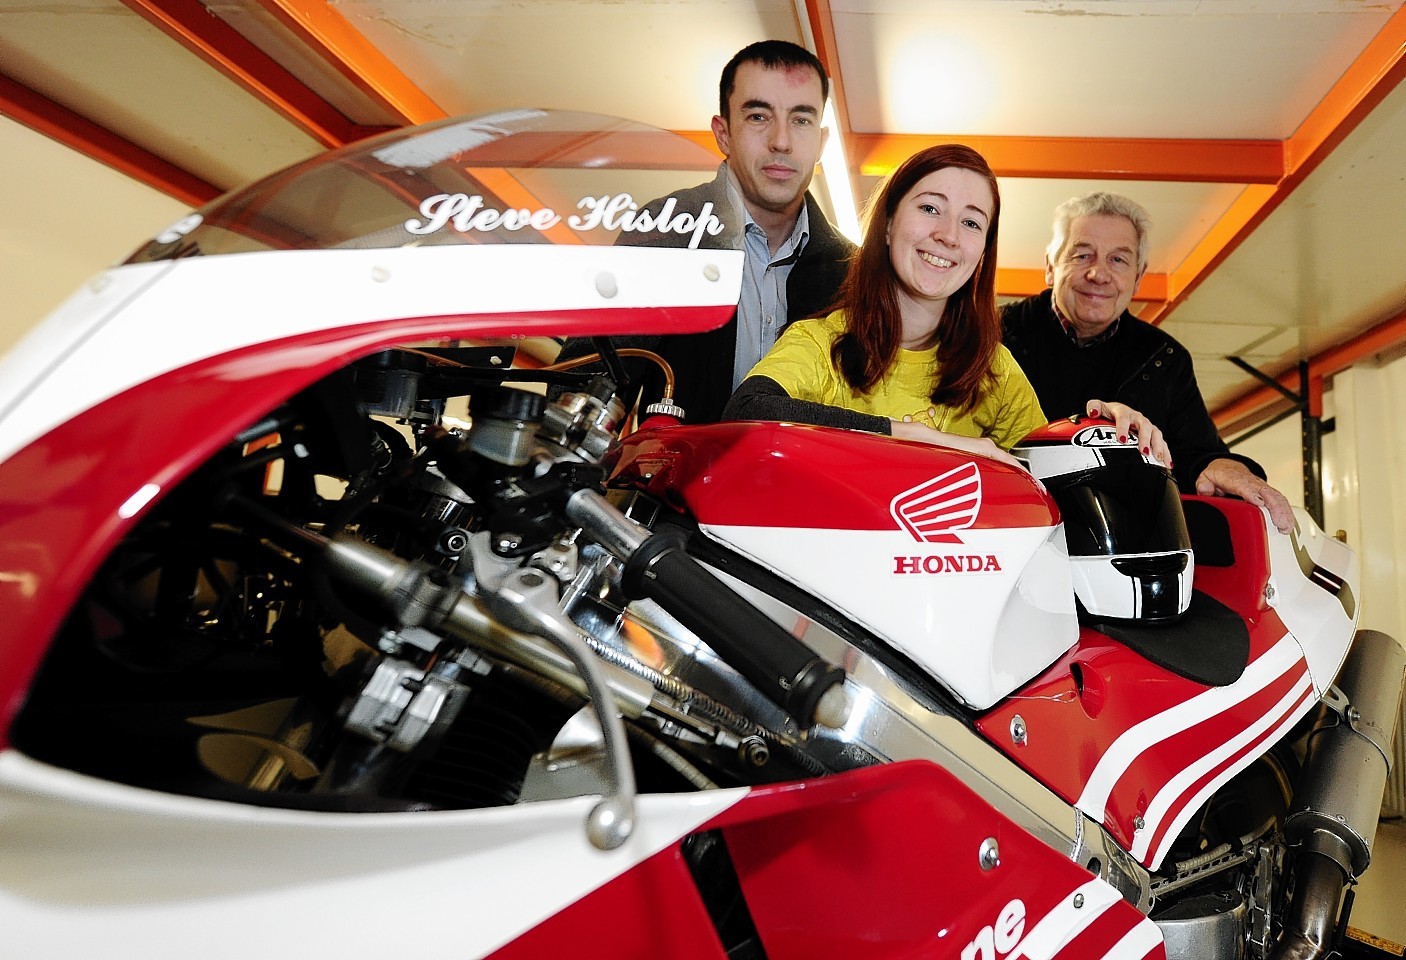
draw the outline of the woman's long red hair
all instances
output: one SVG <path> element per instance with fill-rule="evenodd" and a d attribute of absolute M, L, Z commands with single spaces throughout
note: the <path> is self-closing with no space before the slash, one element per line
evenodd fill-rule
<path fill-rule="evenodd" d="M 835 305 L 845 310 L 847 329 L 832 348 L 832 361 L 852 388 L 867 394 L 892 366 L 902 341 L 897 279 L 893 271 L 887 239 L 889 225 L 900 202 L 920 180 L 939 169 L 953 167 L 970 170 L 984 177 L 990 186 L 994 203 L 983 254 L 971 279 L 947 301 L 938 333 L 939 376 L 930 399 L 937 403 L 968 411 L 978 403 L 984 383 L 992 376 L 992 362 L 1001 338 L 995 295 L 996 255 L 1000 207 L 998 180 L 981 154 L 962 144 L 941 144 L 917 152 L 902 163 L 887 179 L 870 206 L 863 243 L 853 257 Z"/>

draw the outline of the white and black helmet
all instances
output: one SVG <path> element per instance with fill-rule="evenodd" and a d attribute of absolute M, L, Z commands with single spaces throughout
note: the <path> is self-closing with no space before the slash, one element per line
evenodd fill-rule
<path fill-rule="evenodd" d="M 1192 597 L 1194 561 L 1180 496 L 1170 471 L 1150 456 L 1143 456 L 1135 440 L 1119 442 L 1112 423 L 1103 419 L 1076 417 L 1056 422 L 1032 432 L 1011 452 L 1028 463 L 1033 476 L 1042 481 L 1060 508 L 1070 557 L 1075 591 L 1080 604 L 1093 617 L 1152 622 L 1174 620 L 1187 611 Z"/>

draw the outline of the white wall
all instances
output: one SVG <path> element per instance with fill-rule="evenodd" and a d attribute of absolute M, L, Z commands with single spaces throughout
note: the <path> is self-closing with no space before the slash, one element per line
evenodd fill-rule
<path fill-rule="evenodd" d="M 1362 627 L 1382 630 L 1406 641 L 1406 599 L 1403 595 L 1403 558 L 1406 554 L 1406 492 L 1400 480 L 1406 467 L 1406 432 L 1402 428 L 1402 415 L 1406 410 L 1406 358 L 1385 365 L 1361 364 L 1334 378 L 1335 456 L 1331 462 L 1325 461 L 1325 519 L 1333 515 L 1348 533 L 1348 541 L 1360 551 L 1363 567 Z"/>
<path fill-rule="evenodd" d="M 1401 425 L 1406 416 L 1406 357 L 1384 365 L 1368 361 L 1333 377 L 1324 394 L 1324 419 L 1334 421 L 1334 430 L 1323 437 L 1324 522 L 1330 536 L 1340 531 L 1361 556 L 1363 570 L 1361 627 L 1380 630 L 1406 641 L 1406 569 L 1401 558 L 1406 555 L 1406 487 L 1400 482 L 1406 465 L 1406 432 Z M 1259 461 L 1266 468 L 1270 481 L 1296 503 L 1303 504 L 1300 418 L 1294 415 L 1233 449 Z"/>
<path fill-rule="evenodd" d="M 0 116 L 0 271 L 0 354 L 6 350 L 91 276 L 131 254 L 144 240 L 188 213 L 188 206 L 78 153 L 6 117 Z"/>

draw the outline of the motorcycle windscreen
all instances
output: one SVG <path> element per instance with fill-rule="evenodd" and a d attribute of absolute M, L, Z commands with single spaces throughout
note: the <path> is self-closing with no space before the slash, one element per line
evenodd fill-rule
<path fill-rule="evenodd" d="M 261 363 L 296 370 L 401 344 L 509 338 L 540 365 L 564 337 L 698 332 L 723 325 L 734 313 L 742 283 L 742 214 L 714 153 L 676 134 L 628 121 L 586 113 L 518 110 L 433 123 L 374 137 L 322 154 L 221 197 L 157 234 L 128 259 L 76 293 L 0 362 L 0 461 L 53 426 L 145 381 L 245 351 L 258 351 Z"/>
<path fill-rule="evenodd" d="M 448 245 L 639 246 L 716 250 L 740 250 L 743 223 L 740 209 L 727 189 L 678 192 L 714 179 L 720 158 L 688 139 L 646 125 L 599 115 L 565 111 L 515 110 L 474 117 L 451 119 L 385 134 L 326 153 L 222 197 L 163 231 L 128 258 L 128 263 L 250 252 L 394 248 Z"/>

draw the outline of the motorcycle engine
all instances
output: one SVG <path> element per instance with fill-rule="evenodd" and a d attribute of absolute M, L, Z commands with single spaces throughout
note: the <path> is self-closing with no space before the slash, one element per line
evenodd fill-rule
<path fill-rule="evenodd" d="M 473 808 L 592 793 L 614 798 L 633 789 L 672 791 L 793 779 L 875 761 L 865 751 L 832 742 L 817 750 L 807 732 L 819 722 L 843 722 L 842 674 L 803 650 L 787 663 L 733 666 L 704 640 L 717 587 L 674 538 L 630 519 L 659 506 L 603 487 L 605 460 L 624 412 L 612 379 L 588 374 L 511 370 L 512 346 L 392 350 L 367 358 L 301 392 L 249 427 L 170 493 L 114 548 L 63 627 L 13 733 L 16 744 L 34 757 L 80 771 L 145 787 L 262 804 L 337 810 Z M 767 695 L 751 680 L 781 669 L 806 696 Z M 673 593 L 638 583 L 673 582 Z"/>

